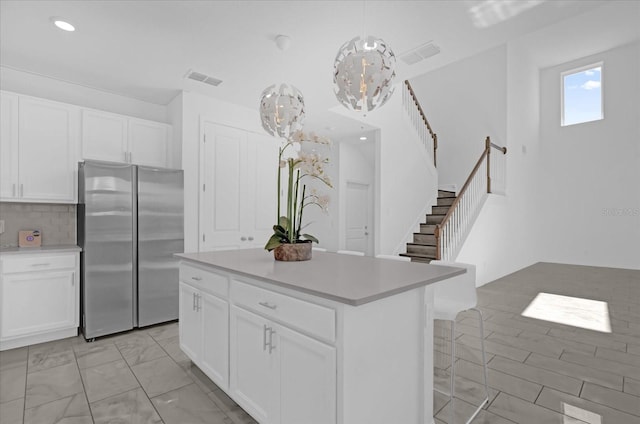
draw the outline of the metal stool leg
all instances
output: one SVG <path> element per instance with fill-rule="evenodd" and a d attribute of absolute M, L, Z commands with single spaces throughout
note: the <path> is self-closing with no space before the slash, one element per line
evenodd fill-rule
<path fill-rule="evenodd" d="M 455 396 L 455 319 L 451 321 L 451 355 L 450 390 L 450 403 L 451 419 L 450 424 L 454 424 L 455 420 L 454 398 Z"/>
<path fill-rule="evenodd" d="M 489 396 L 488 384 L 487 379 L 487 366 L 485 346 L 484 333 L 483 317 L 481 311 L 476 308 L 469 309 L 477 312 L 479 317 L 480 322 L 480 332 L 481 348 L 483 367 L 483 373 L 486 396 L 484 400 L 480 404 L 475 411 L 471 416 L 466 422 L 466 424 L 470 424 L 471 422 L 483 408 L 484 406 L 488 404 Z"/>

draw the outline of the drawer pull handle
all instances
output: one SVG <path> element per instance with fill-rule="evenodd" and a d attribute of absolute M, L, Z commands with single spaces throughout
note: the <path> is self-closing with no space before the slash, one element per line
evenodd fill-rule
<path fill-rule="evenodd" d="M 276 310 L 277 309 L 277 305 L 268 303 L 269 302 L 259 302 L 259 306 L 260 305 L 264 307 L 272 310 Z"/>
<path fill-rule="evenodd" d="M 197 281 L 201 281 L 202 279 L 202 277 L 190 277 L 194 280 Z"/>
<path fill-rule="evenodd" d="M 39 266 L 48 266 L 52 264 L 48 263 L 36 263 L 31 265 L 34 267 Z"/>

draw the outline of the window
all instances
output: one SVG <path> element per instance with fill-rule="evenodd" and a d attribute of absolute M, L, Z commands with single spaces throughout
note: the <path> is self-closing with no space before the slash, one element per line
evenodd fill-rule
<path fill-rule="evenodd" d="M 561 125 L 565 126 L 604 119 L 603 118 L 602 73 L 602 63 L 598 63 L 575 69 L 561 73 L 562 95 L 562 108 Z"/>

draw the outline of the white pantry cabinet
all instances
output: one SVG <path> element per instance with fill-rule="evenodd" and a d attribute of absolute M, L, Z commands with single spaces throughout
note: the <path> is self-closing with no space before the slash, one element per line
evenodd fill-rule
<path fill-rule="evenodd" d="M 2 92 L 2 107 L 1 111 L 2 119 L 1 150 L 2 160 L 0 201 L 29 202 L 75 203 L 77 198 L 76 182 L 77 160 L 77 142 L 79 123 L 79 109 L 74 106 L 42 99 Z"/>
<path fill-rule="evenodd" d="M 90 109 L 82 109 L 82 159 L 129 163 L 155 167 L 169 168 L 172 166 L 171 155 L 172 149 L 171 142 L 172 127 L 167 124 L 134 118 L 112 113 Z"/>
<path fill-rule="evenodd" d="M 180 269 L 179 296 L 180 307 L 179 320 L 180 346 L 187 356 L 208 376 L 220 387 L 225 390 L 228 388 L 229 365 L 228 344 L 229 319 L 228 288 L 227 276 L 202 270 L 195 267 L 182 265 Z"/>
<path fill-rule="evenodd" d="M 263 247 L 272 233 L 272 227 L 276 221 L 278 152 L 279 142 L 276 138 L 222 125 L 203 119 L 201 123 L 202 133 L 200 161 L 200 178 L 202 185 L 200 189 L 200 251 Z"/>
<path fill-rule="evenodd" d="M 0 283 L 0 351 L 18 347 L 77 335 L 79 323 L 79 252 L 54 253 L 50 251 L 46 252 L 3 255 L 1 259 L 2 279 Z"/>

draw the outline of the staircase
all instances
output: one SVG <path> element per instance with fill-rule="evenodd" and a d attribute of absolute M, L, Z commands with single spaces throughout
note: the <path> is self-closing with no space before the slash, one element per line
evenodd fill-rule
<path fill-rule="evenodd" d="M 428 263 L 436 259 L 436 255 L 437 243 L 435 234 L 436 226 L 442 222 L 456 198 L 456 194 L 450 191 L 438 190 L 437 205 L 432 207 L 432 213 L 426 215 L 425 223 L 420 223 L 420 233 L 413 233 L 413 243 L 407 243 L 407 252 L 399 255 L 411 258 L 412 262 L 417 262 Z"/>

